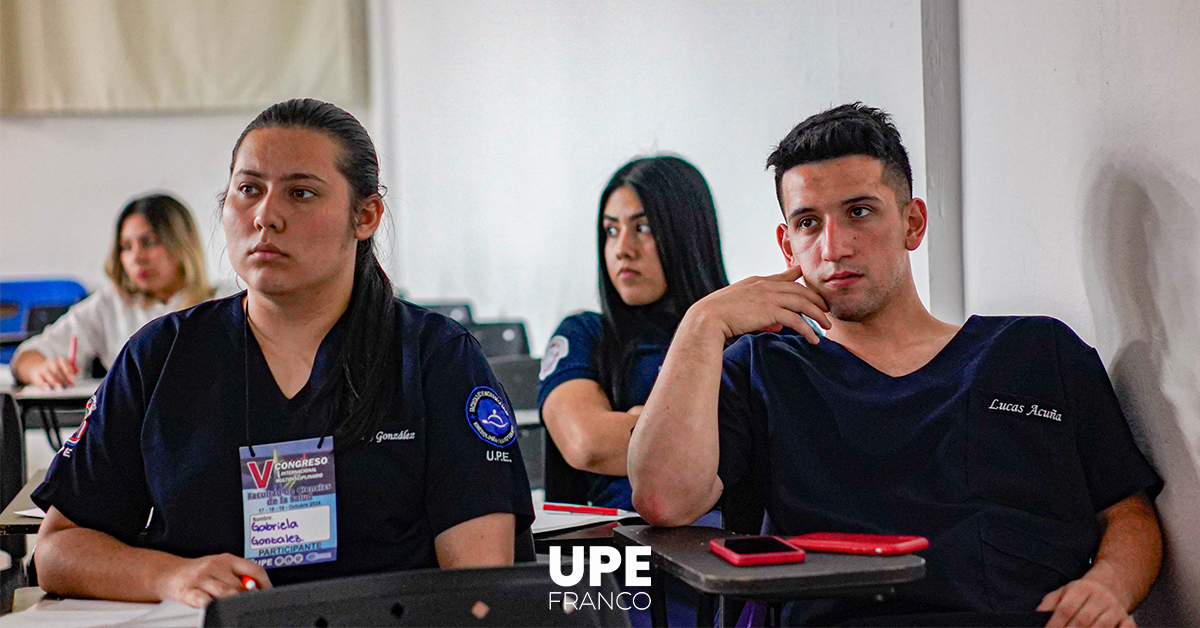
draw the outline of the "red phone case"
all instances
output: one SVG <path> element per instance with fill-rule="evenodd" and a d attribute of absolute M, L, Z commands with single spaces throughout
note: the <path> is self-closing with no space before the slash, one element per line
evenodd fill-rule
<path fill-rule="evenodd" d="M 795 552 L 776 552 L 749 554 L 738 553 L 728 549 L 724 544 L 724 539 L 711 539 L 709 545 L 710 551 L 735 566 L 749 566 L 779 564 L 803 562 L 806 555 L 804 550 L 779 537 L 770 537 L 794 548 Z"/>
<path fill-rule="evenodd" d="M 784 540 L 791 545 L 813 551 L 881 555 L 896 555 L 909 553 L 927 548 L 929 544 L 928 538 L 917 536 L 860 534 L 848 533 L 821 532 L 790 537 Z"/>

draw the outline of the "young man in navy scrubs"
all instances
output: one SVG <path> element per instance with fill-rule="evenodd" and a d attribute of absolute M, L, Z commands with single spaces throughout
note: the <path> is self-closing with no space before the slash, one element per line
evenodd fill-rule
<path fill-rule="evenodd" d="M 748 481 L 762 495 L 772 532 L 785 536 L 820 531 L 923 535 L 929 539 L 926 576 L 883 603 L 830 600 L 792 603 L 784 613 L 787 622 L 832 623 L 890 616 L 883 623 L 1133 626 L 1130 616 L 1158 574 L 1162 540 L 1152 501 L 1162 482 L 1137 449 L 1099 356 L 1062 322 L 1044 317 L 972 317 L 960 327 L 937 320 L 927 311 L 916 293 L 908 258 L 926 234 L 926 205 L 911 195 L 911 170 L 899 134 L 884 112 L 855 103 L 814 115 L 794 128 L 770 157 L 785 223 L 777 227 L 777 240 L 790 269 L 775 276 L 749 278 L 698 301 L 683 318 L 630 444 L 629 469 L 637 512 L 656 525 L 686 525 L 715 506 L 725 487 Z M 822 340 L 803 322 L 802 313 L 829 330 Z"/>

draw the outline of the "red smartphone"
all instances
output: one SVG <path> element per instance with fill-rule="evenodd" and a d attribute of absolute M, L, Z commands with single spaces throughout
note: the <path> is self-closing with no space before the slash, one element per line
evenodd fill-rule
<path fill-rule="evenodd" d="M 735 566 L 751 566 L 802 562 L 805 558 L 805 551 L 775 536 L 753 536 L 722 539 L 711 539 L 709 545 L 710 551 Z"/>
<path fill-rule="evenodd" d="M 801 535 L 787 538 L 786 543 L 812 551 L 860 554 L 887 555 L 896 555 L 909 553 L 927 548 L 930 544 L 927 538 L 918 536 L 888 535 L 823 532 Z"/>

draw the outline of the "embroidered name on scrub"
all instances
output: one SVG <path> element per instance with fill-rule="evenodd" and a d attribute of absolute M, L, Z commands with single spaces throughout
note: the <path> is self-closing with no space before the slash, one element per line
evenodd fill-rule
<path fill-rule="evenodd" d="M 244 557 L 266 568 L 311 564 L 336 560 L 337 540 L 336 517 L 336 491 L 334 471 L 333 436 L 322 439 L 315 438 L 254 446 L 252 455 L 249 447 L 239 448 L 243 494 L 244 526 Z"/>
<path fill-rule="evenodd" d="M 1001 402 L 998 398 L 994 398 L 988 408 L 990 410 L 997 410 L 1021 414 L 1028 416 L 1035 416 L 1047 418 L 1056 421 L 1062 421 L 1062 415 L 1052 408 L 1040 408 L 1037 404 L 1033 404 L 1027 411 L 1023 404 Z"/>

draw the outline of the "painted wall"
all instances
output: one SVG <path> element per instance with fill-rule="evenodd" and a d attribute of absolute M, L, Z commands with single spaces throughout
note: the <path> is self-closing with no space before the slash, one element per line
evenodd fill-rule
<path fill-rule="evenodd" d="M 574 311 L 598 308 L 595 238 L 598 196 L 612 173 L 630 158 L 658 151 L 681 153 L 704 173 L 714 193 L 730 279 L 777 272 L 784 267 L 773 233 L 781 219 L 770 173 L 763 171 L 767 154 L 797 121 L 832 105 L 859 99 L 892 112 L 911 152 L 918 195 L 925 189 L 919 2 L 899 2 L 656 2 L 608 1 L 587 3 L 475 1 L 454 2 L 414 1 L 386 5 L 375 23 L 385 42 L 388 68 L 375 92 L 394 95 L 377 106 L 381 125 L 396 138 L 383 149 L 392 205 L 397 211 L 397 281 L 415 301 L 471 299 L 478 317 L 515 317 L 528 320 L 534 354 L 539 354 L 559 320 Z M 928 294 L 924 247 L 912 256 L 920 293 Z"/>
<path fill-rule="evenodd" d="M 242 129 L 254 118 L 257 110 L 222 114 L 92 116 L 0 116 L 0 276 L 73 275 L 93 290 L 107 281 L 103 267 L 112 242 L 116 216 L 131 198 L 156 190 L 170 192 L 192 209 L 206 252 L 211 280 L 228 289 L 235 288 L 235 278 L 226 253 L 215 200 L 228 182 L 230 152 Z M 352 110 L 371 131 L 372 117 L 363 109 Z"/>
<path fill-rule="evenodd" d="M 192 210 L 206 248 L 210 270 L 218 281 L 233 283 L 216 214 L 216 196 L 227 182 L 230 152 L 239 133 L 257 112 L 221 115 L 0 117 L 0 271 L 4 276 L 54 274 L 74 275 L 92 290 L 107 281 L 102 265 L 111 245 L 115 218 L 130 198 L 156 189 L 174 194 Z"/>
<path fill-rule="evenodd" d="M 963 2 L 961 14 L 966 311 L 984 314 L 1050 314 L 1067 322 L 1102 355 L 1141 446 L 1167 482 L 1157 502 L 1166 532 L 1168 554 L 1163 574 L 1137 617 L 1142 625 L 1200 625 L 1200 542 L 1194 533 L 1200 516 L 1200 255 L 1200 39 L 1200 4 L 1189 0 L 1086 0 L 1050 3 Z"/>
<path fill-rule="evenodd" d="M 673 151 L 691 159 L 707 176 L 716 198 L 731 279 L 783 269 L 773 234 L 779 218 L 771 175 L 762 168 L 767 154 L 796 121 L 834 104 L 859 99 L 892 111 L 910 149 L 918 195 L 925 190 L 919 2 L 825 1 L 816 2 L 607 2 L 565 5 L 557 2 L 378 2 L 371 5 L 373 104 L 361 117 L 379 147 L 392 215 L 384 241 L 384 265 L 407 296 L 418 301 L 464 299 L 475 302 L 477 317 L 514 317 L 528 320 L 535 355 L 565 314 L 597 306 L 594 226 L 599 192 L 615 168 L 636 155 Z M 216 280 L 234 284 L 216 214 L 215 195 L 224 187 L 232 143 L 255 111 L 218 115 L 0 117 L 0 275 L 57 273 L 79 276 L 90 289 L 100 285 L 114 216 L 130 197 L 154 189 L 171 191 L 193 208 Z M 912 255 L 919 291 L 928 295 L 925 248 Z"/>

